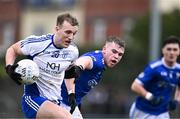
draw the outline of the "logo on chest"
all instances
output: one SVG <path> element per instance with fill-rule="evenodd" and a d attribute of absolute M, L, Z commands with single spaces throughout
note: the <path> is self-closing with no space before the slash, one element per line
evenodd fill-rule
<path fill-rule="evenodd" d="M 88 87 L 89 85 L 92 89 L 93 88 L 97 85 L 97 81 L 94 79 L 88 81 Z"/>
<path fill-rule="evenodd" d="M 60 52 L 60 50 L 56 50 L 58 51 L 54 51 L 51 53 L 51 57 L 55 58 L 59 58 L 66 59 L 68 57 L 69 53 L 68 51 L 64 51 Z"/>
<path fill-rule="evenodd" d="M 168 76 L 168 73 L 166 72 L 161 72 L 161 75 L 164 76 Z"/>
<path fill-rule="evenodd" d="M 50 68 L 50 69 L 59 71 L 60 69 L 60 64 L 52 63 L 47 62 L 47 64 L 46 68 Z"/>
<path fill-rule="evenodd" d="M 180 73 L 177 72 L 176 75 L 177 79 L 179 79 L 180 77 Z"/>

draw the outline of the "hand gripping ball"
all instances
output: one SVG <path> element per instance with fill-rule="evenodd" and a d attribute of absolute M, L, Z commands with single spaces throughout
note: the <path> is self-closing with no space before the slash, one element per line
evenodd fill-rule
<path fill-rule="evenodd" d="M 38 80 L 39 74 L 39 68 L 37 64 L 33 61 L 29 59 L 22 59 L 24 60 L 20 60 L 17 64 L 18 64 L 18 66 L 15 70 L 15 72 L 21 74 L 22 83 L 25 84 L 31 84 L 37 81 L 35 80 Z"/>

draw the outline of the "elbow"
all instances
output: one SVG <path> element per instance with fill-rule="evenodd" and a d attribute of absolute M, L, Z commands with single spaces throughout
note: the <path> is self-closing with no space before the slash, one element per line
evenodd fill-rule
<path fill-rule="evenodd" d="M 6 53 L 11 51 L 12 50 L 12 46 L 10 46 L 6 51 Z"/>
<path fill-rule="evenodd" d="M 135 92 L 139 91 L 142 87 L 135 79 L 131 86 L 131 90 Z"/>
<path fill-rule="evenodd" d="M 131 86 L 131 90 L 134 91 L 135 91 L 136 88 L 135 83 L 134 81 Z"/>

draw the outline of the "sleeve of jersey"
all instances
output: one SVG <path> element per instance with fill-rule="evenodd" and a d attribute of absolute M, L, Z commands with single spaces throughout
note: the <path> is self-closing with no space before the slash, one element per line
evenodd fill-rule
<path fill-rule="evenodd" d="M 152 80 L 153 74 L 153 69 L 148 65 L 144 70 L 144 71 L 140 73 L 136 79 L 137 80 L 143 84 L 143 85 L 147 83 L 151 80 Z"/>
<path fill-rule="evenodd" d="M 180 74 L 178 72 L 178 86 L 180 89 Z"/>
<path fill-rule="evenodd" d="M 21 42 L 21 49 L 24 55 L 31 55 L 31 56 L 37 53 L 43 49 L 43 46 L 47 43 L 41 42 L 41 39 L 37 37 L 33 36 L 31 36 L 27 38 L 19 42 Z"/>
<path fill-rule="evenodd" d="M 178 87 L 180 88 L 180 64 L 177 64 L 177 73 L 176 71 L 177 83 Z"/>

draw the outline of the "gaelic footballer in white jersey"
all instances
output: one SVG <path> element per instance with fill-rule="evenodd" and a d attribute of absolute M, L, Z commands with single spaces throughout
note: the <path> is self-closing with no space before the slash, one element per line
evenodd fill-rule
<path fill-rule="evenodd" d="M 39 78 L 36 82 L 36 84 L 31 85 L 25 85 L 25 95 L 35 95 L 35 94 L 46 98 L 49 100 L 55 101 L 63 99 L 62 98 L 60 93 L 61 91 L 61 86 L 64 76 L 64 72 L 67 67 L 76 59 L 78 58 L 79 52 L 77 46 L 73 43 L 72 42 L 68 48 L 58 48 L 54 45 L 53 40 L 54 35 L 50 34 L 49 34 L 38 37 L 36 36 L 31 36 L 26 39 L 21 41 L 21 49 L 24 55 L 26 55 L 30 57 L 35 62 L 36 62 L 39 67 Z M 34 88 L 34 85 L 36 87 L 38 88 Z"/>

